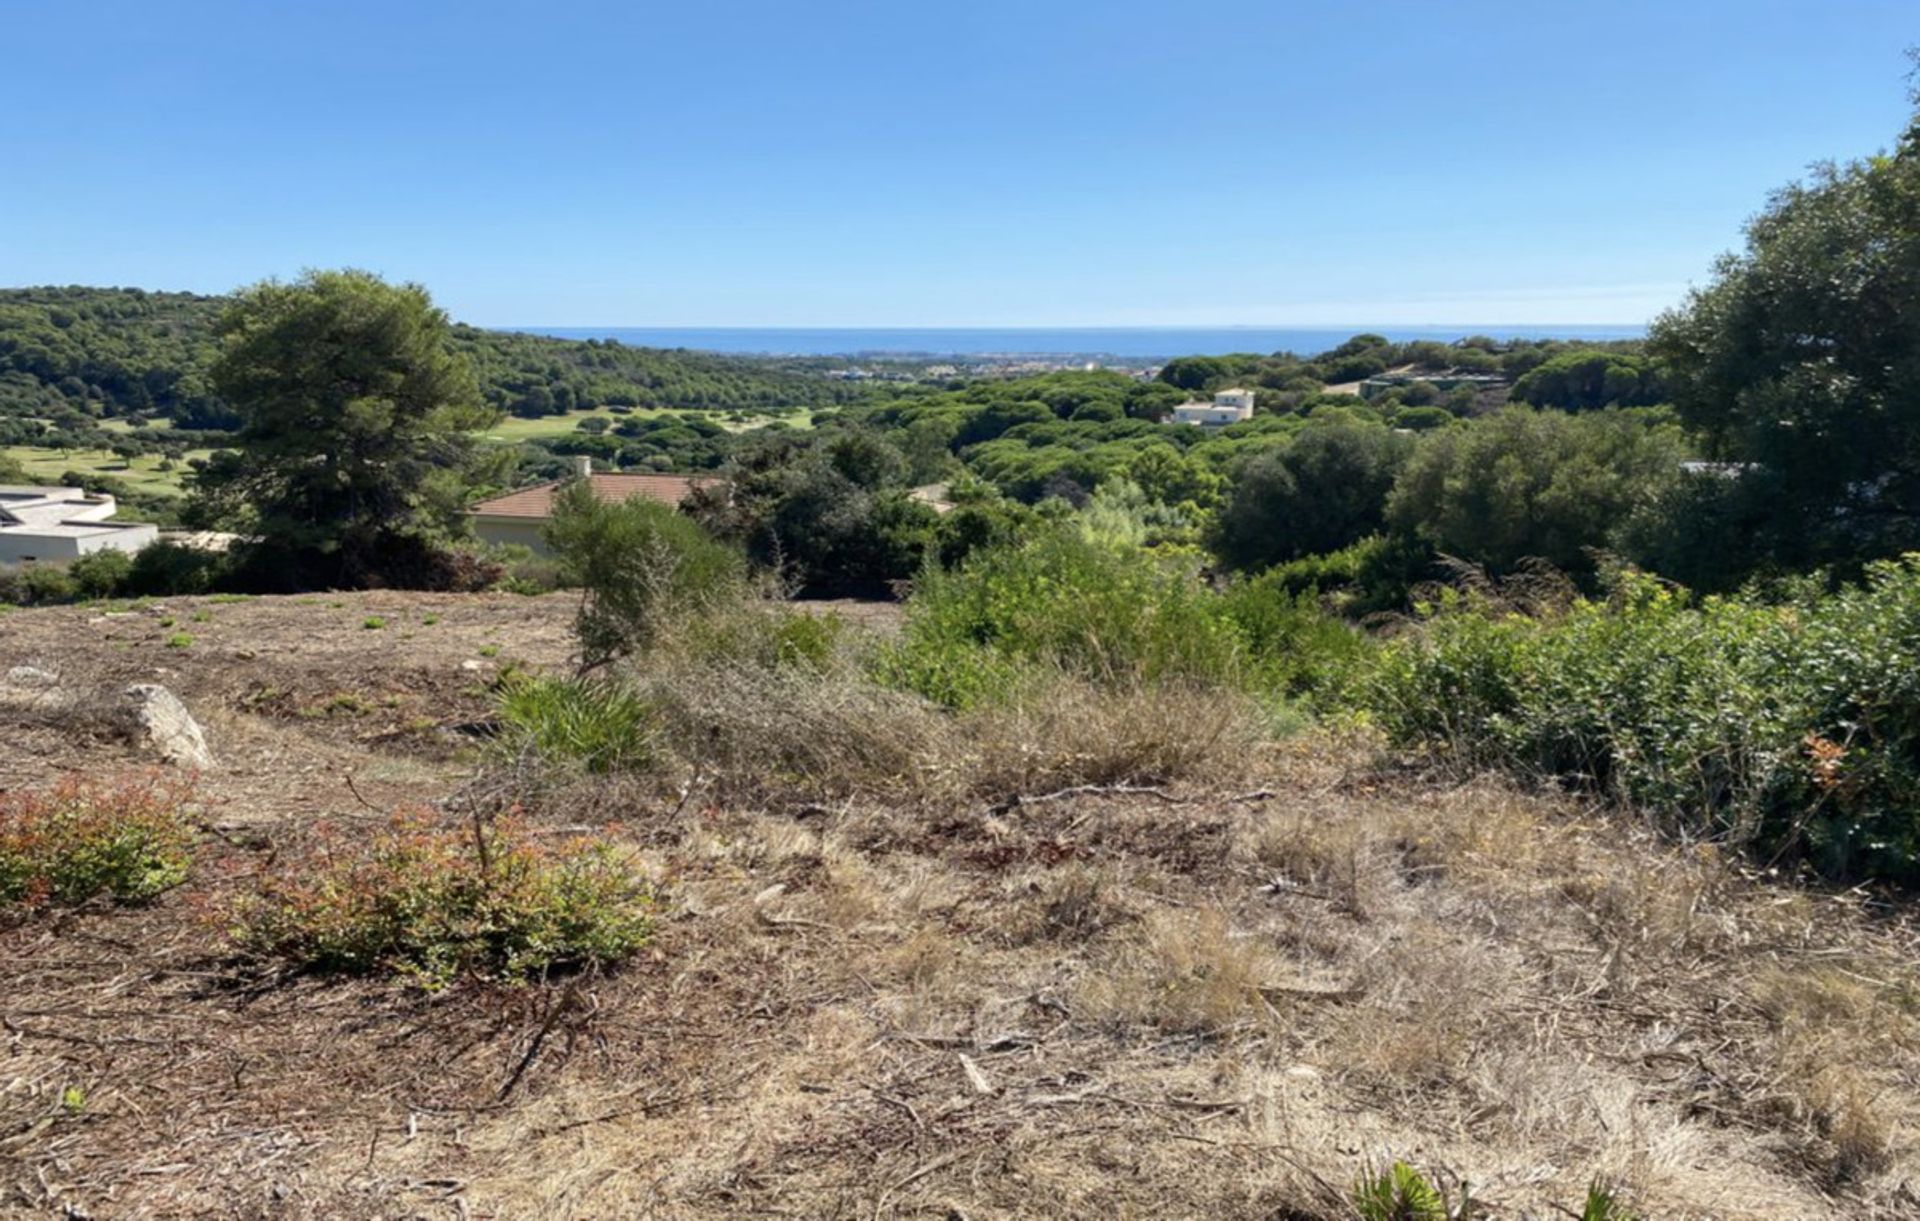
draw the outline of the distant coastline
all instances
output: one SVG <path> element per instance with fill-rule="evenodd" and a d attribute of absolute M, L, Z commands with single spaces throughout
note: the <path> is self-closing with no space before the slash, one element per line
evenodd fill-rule
<path fill-rule="evenodd" d="M 697 327 L 500 327 L 492 329 L 571 339 L 612 339 L 631 346 L 690 349 L 742 355 L 869 358 L 949 357 L 1117 359 L 1135 361 L 1238 352 L 1315 354 L 1333 348 L 1356 333 L 1373 332 L 1398 342 L 1421 340 L 1451 341 L 1474 335 L 1522 339 L 1632 340 L 1645 336 L 1644 326 L 1425 326 L 1346 327 L 1082 328 L 801 328 Z"/>

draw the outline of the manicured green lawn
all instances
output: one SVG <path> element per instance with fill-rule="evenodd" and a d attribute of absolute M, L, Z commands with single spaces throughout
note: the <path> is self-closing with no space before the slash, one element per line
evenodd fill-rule
<path fill-rule="evenodd" d="M 64 472 L 73 471 L 106 476 L 121 481 L 141 492 L 177 495 L 181 492 L 181 479 L 189 470 L 186 459 L 207 457 L 212 451 L 205 449 L 190 450 L 171 470 L 161 470 L 162 455 L 139 455 L 129 462 L 107 450 L 93 449 L 63 450 L 30 446 L 10 446 L 0 450 L 1 454 L 19 461 L 36 483 L 58 484 Z"/>
<path fill-rule="evenodd" d="M 510 442 L 555 438 L 575 433 L 580 420 L 597 417 L 607 420 L 609 428 L 624 418 L 650 418 L 662 416 L 710 417 L 731 431 L 746 431 L 762 426 L 776 418 L 797 429 L 811 428 L 813 411 L 805 408 L 783 417 L 753 416 L 744 421 L 729 420 L 721 413 L 645 407 L 635 409 L 623 416 L 602 410 L 590 411 L 585 410 L 538 418 L 508 417 L 495 427 L 483 434 L 487 439 Z"/>

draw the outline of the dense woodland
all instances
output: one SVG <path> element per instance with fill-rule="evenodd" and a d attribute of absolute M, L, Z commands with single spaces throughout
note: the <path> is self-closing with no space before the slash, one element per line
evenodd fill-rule
<path fill-rule="evenodd" d="M 169 418 L 180 429 L 230 429 L 238 420 L 208 385 L 207 368 L 214 355 L 214 326 L 229 297 L 112 288 L 48 287 L 0 290 L 0 420 L 45 420 L 52 428 L 83 429 L 96 420 Z M 471 362 L 486 402 L 512 415 L 532 417 L 592 408 L 676 407 L 742 411 L 829 405 L 854 397 L 855 389 L 808 373 L 796 362 L 743 359 L 707 353 L 627 347 L 613 341 L 569 340 L 464 327 L 455 327 L 451 343 Z"/>

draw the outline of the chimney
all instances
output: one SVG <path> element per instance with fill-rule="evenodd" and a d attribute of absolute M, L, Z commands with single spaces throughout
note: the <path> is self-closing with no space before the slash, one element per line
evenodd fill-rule
<path fill-rule="evenodd" d="M 576 455 L 573 460 L 573 476 L 583 480 L 590 477 L 592 473 L 592 460 L 590 456 L 582 455 Z"/>

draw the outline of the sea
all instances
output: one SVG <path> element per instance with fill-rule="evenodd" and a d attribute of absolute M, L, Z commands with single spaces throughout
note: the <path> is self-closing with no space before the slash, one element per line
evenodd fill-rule
<path fill-rule="evenodd" d="M 565 338 L 615 340 L 630 346 L 677 348 L 746 355 L 870 358 L 954 357 L 978 359 L 1068 359 L 1151 362 L 1187 355 L 1289 352 L 1305 356 L 1332 349 L 1355 334 L 1372 332 L 1398 342 L 1429 340 L 1449 342 L 1477 334 L 1503 339 L 1617 340 L 1643 338 L 1644 326 L 1354 326 L 1293 328 L 1248 326 L 1208 328 L 953 328 L 509 327 L 500 329 Z"/>

